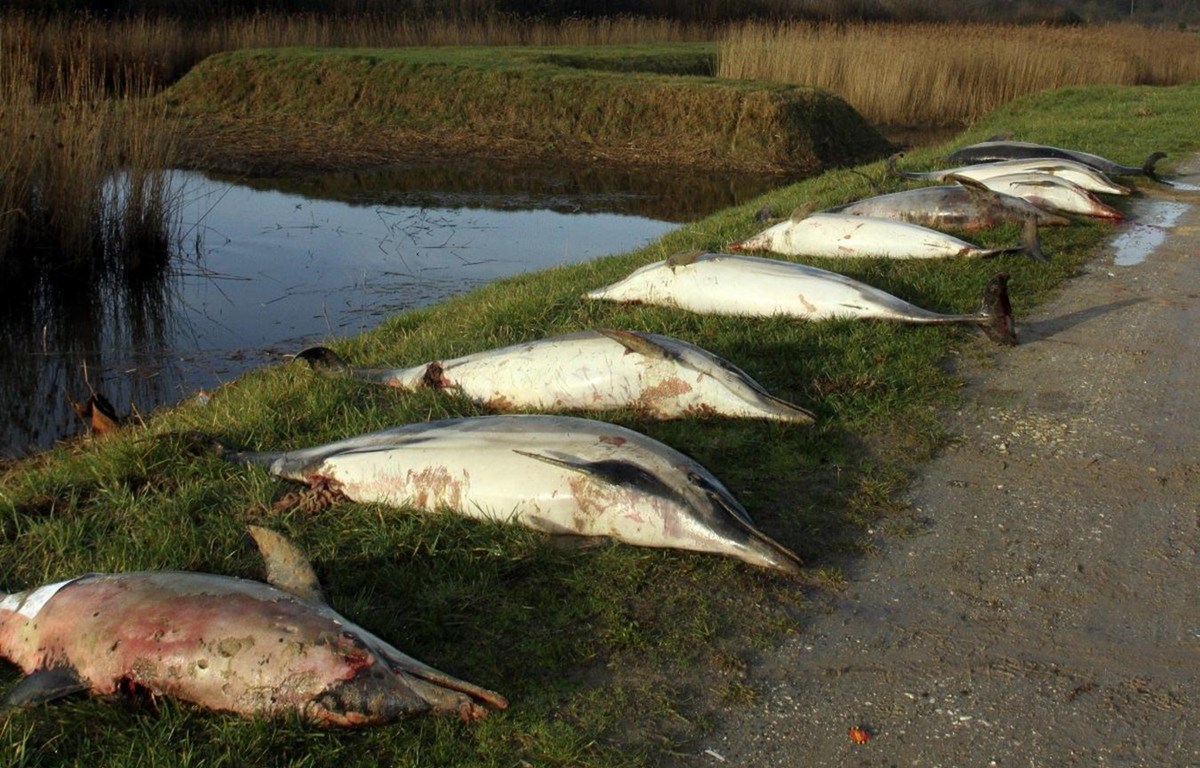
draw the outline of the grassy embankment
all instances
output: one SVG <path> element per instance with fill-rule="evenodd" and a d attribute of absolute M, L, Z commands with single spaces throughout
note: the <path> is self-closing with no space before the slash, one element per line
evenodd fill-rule
<path fill-rule="evenodd" d="M 721 81 L 701 76 L 712 71 L 711 47 L 702 43 L 600 48 L 420 48 L 377 50 L 280 49 L 240 51 L 213 56 L 200 63 L 166 94 L 167 103 L 195 124 L 209 147 L 220 141 L 219 155 L 241 157 L 252 167 L 303 160 L 308 165 L 349 158 L 442 153 L 561 157 L 578 161 L 607 160 L 747 170 L 808 172 L 833 164 L 880 155 L 887 147 L 877 133 L 841 100 L 820 89 L 743 81 Z"/>
<path fill-rule="evenodd" d="M 854 25 L 774 24 L 751 22 L 728 28 L 720 43 L 718 74 L 722 77 L 757 79 L 813 85 L 838 93 L 874 124 L 899 126 L 970 125 L 998 106 L 1020 96 L 1049 89 L 1088 84 L 1139 85 L 1177 85 L 1200 78 L 1200 34 L 1126 24 L 1054 27 L 977 24 Z"/>
<path fill-rule="evenodd" d="M 259 562 L 239 544 L 244 524 L 255 521 L 289 533 L 312 555 L 334 607 L 421 659 L 508 695 L 512 708 L 473 725 L 429 718 L 360 733 L 326 732 L 290 722 L 252 722 L 163 701 L 129 705 L 82 699 L 0 715 L 0 749 L 13 765 L 206 766 L 233 765 L 633 765 L 682 749 L 724 708 L 742 705 L 756 695 L 744 678 L 752 653 L 803 627 L 807 591 L 838 578 L 827 563 L 860 550 L 868 525 L 906 525 L 896 494 L 908 471 L 944 442 L 936 411 L 954 402 L 958 381 L 945 365 L 955 354 L 986 361 L 989 344 L 964 330 L 847 322 L 814 323 L 705 317 L 658 309 L 584 303 L 578 294 L 682 248 L 716 248 L 756 230 L 751 213 L 766 201 L 784 210 L 809 199 L 826 206 L 869 194 L 864 178 L 836 170 L 699 222 L 639 251 L 507 280 L 433 308 L 396 316 L 374 332 L 336 345 L 360 365 L 422 361 L 582 327 L 622 327 L 668 333 L 697 342 L 735 361 L 775 393 L 816 409 L 820 421 L 810 429 L 703 418 L 656 424 L 622 413 L 613 418 L 695 456 L 724 480 L 769 532 L 812 563 L 808 576 L 793 581 L 718 558 L 609 545 L 587 550 L 560 550 L 546 537 L 511 527 L 350 503 L 315 512 L 271 510 L 287 487 L 258 472 L 188 455 L 162 433 L 199 428 L 246 447 L 297 447 L 399 423 L 482 412 L 471 404 L 433 393 L 404 394 L 311 375 L 302 365 L 271 366 L 223 387 L 208 404 L 186 404 L 156 415 L 148 427 L 64 448 L 9 468 L 0 480 L 0 582 L 14 590 L 85 572 L 172 568 L 259 577 Z M 1200 85 L 1169 88 L 1082 87 L 1033 96 L 1001 109 L 960 139 L 964 144 L 1000 130 L 1136 162 L 1152 150 L 1195 151 Z M 967 311 L 991 273 L 1008 269 L 1018 315 L 1053 292 L 1113 229 L 1105 224 L 1044 233 L 1052 264 L 1038 265 L 1020 259 L 927 263 L 821 262 L 936 310 Z M 1015 231 L 999 231 L 978 239 L 991 243 L 1012 241 Z M 914 154 L 912 167 L 933 161 L 932 151 Z M 879 163 L 861 170 L 878 176 Z"/>

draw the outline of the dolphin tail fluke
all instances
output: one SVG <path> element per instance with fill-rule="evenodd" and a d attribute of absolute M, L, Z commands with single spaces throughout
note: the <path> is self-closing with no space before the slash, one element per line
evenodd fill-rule
<path fill-rule="evenodd" d="M 1157 181 L 1160 181 L 1155 169 L 1157 162 L 1167 156 L 1165 152 L 1155 151 L 1148 156 L 1142 167 L 1142 172 L 1148 177 Z"/>
<path fill-rule="evenodd" d="M 1009 277 L 1008 273 L 998 273 L 986 285 L 983 293 L 979 324 L 987 336 L 997 343 L 1004 345 L 1016 345 L 1018 340 L 1007 286 Z"/>
<path fill-rule="evenodd" d="M 316 372 L 326 375 L 344 375 L 350 373 L 350 368 L 339 355 L 329 348 L 322 346 L 316 346 L 307 348 L 296 354 L 295 358 L 304 360 Z"/>
<path fill-rule="evenodd" d="M 1022 252 L 1034 261 L 1044 263 L 1049 261 L 1042 249 L 1039 236 L 1038 227 L 1038 219 L 1034 216 L 1027 217 L 1023 226 L 1023 239 Z"/>

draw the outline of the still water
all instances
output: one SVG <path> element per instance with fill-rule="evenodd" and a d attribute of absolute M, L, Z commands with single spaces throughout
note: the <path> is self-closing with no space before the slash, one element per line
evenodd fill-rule
<path fill-rule="evenodd" d="M 775 178 L 656 174 L 471 162 L 452 166 L 434 165 L 283 181 L 219 179 L 185 171 L 174 174 L 174 188 L 180 200 L 180 250 L 167 274 L 138 286 L 42 291 L 1 308 L 4 333 L 0 335 L 0 414 L 6 414 L 0 434 L 0 455 L 13 456 L 44 448 L 79 429 L 71 401 L 84 401 L 93 390 L 107 396 L 120 414 L 141 413 L 215 387 L 250 368 L 273 362 L 308 345 L 369 329 L 389 315 L 430 304 L 498 278 L 641 247 L 683 223 L 752 198 L 785 181 Z"/>

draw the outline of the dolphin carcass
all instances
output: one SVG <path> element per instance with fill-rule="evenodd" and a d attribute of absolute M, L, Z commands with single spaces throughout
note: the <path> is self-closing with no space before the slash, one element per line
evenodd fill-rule
<path fill-rule="evenodd" d="M 1008 253 L 1023 252 L 1036 261 L 1045 261 L 1037 237 L 1036 218 L 1030 218 L 1024 231 L 1024 242 L 1020 245 L 989 249 L 980 247 L 939 231 L 902 221 L 839 213 L 809 213 L 799 208 L 792 216 L 745 240 L 731 244 L 730 249 L 737 251 L 765 250 L 785 255 L 800 255 L 818 257 L 876 257 L 900 259 L 913 259 L 967 257 L 988 257 Z"/>
<path fill-rule="evenodd" d="M 584 294 L 585 298 L 674 307 L 698 313 L 762 317 L 781 315 L 809 320 L 836 318 L 878 319 L 923 324 L 963 323 L 980 326 L 994 341 L 1009 344 L 1017 343 L 1007 290 L 1008 274 L 997 274 L 986 287 L 980 312 L 969 314 L 943 314 L 920 308 L 891 294 L 845 276 L 811 266 L 779 260 L 720 253 L 684 252 L 640 268 L 619 282 Z"/>
<path fill-rule="evenodd" d="M 1028 142 L 1000 140 L 989 140 L 959 149 L 948 156 L 949 163 L 982 163 L 1015 159 L 1046 158 L 1050 157 L 1068 159 L 1088 165 L 1106 174 L 1119 175 L 1141 175 L 1157 179 L 1155 168 L 1158 161 L 1166 157 L 1165 153 L 1156 151 L 1150 154 L 1141 167 L 1123 165 L 1098 155 L 1091 153 Z"/>
<path fill-rule="evenodd" d="M 205 708 L 251 716 L 295 715 L 322 724 L 342 726 L 375 725 L 430 711 L 474 720 L 508 704 L 500 695 L 442 673 L 414 659 L 335 612 L 324 603 L 307 560 L 276 533 L 252 527 L 251 532 L 263 552 L 273 584 L 204 573 L 155 571 L 87 575 L 4 596 L 0 603 L 0 653 L 28 674 L 7 695 L 6 706 L 38 704 L 78 692 L 107 695 L 139 692 L 176 698 Z"/>
<path fill-rule="evenodd" d="M 648 417 L 664 419 L 697 414 L 711 414 L 812 424 L 811 412 L 773 396 L 735 365 L 693 344 L 663 335 L 619 330 L 587 330 L 504 347 L 452 359 L 395 369 L 368 369 L 348 367 L 333 351 L 323 347 L 306 349 L 297 355 L 318 370 L 351 375 L 406 390 L 429 387 L 457 392 L 474 401 L 499 410 L 534 409 L 546 411 L 633 409 Z"/>
<path fill-rule="evenodd" d="M 970 232 L 988 229 L 1009 223 L 1023 223 L 1032 217 L 1039 226 L 1046 225 L 1061 226 L 1071 224 L 1070 219 L 1042 209 L 1018 197 L 994 191 L 973 179 L 951 177 L 946 180 L 957 182 L 949 185 L 919 187 L 892 193 L 875 196 L 828 209 L 824 212 L 898 220 L 938 230 L 946 229 Z"/>
<path fill-rule="evenodd" d="M 945 181 L 953 177 L 962 177 L 981 181 L 992 177 L 1024 173 L 1034 173 L 1045 174 L 1069 181 L 1090 192 L 1117 195 L 1130 195 L 1130 189 L 1114 182 L 1100 171 L 1086 164 L 1063 158 L 1035 158 L 1007 160 L 975 164 L 934 171 L 918 172 L 900 170 L 895 166 L 896 155 L 888 159 L 890 171 L 905 178 L 932 181 Z"/>
<path fill-rule="evenodd" d="M 1079 214 L 1096 218 L 1115 220 L 1125 219 L 1123 213 L 1100 200 L 1093 194 L 1070 181 L 1051 175 L 1034 172 L 1024 172 L 988 177 L 979 180 L 982 184 L 995 191 L 1019 197 L 1038 207 L 1055 212 Z"/>
<path fill-rule="evenodd" d="M 551 533 L 610 538 L 633 545 L 669 548 L 731 556 L 752 564 L 797 574 L 801 565 L 797 556 L 759 531 L 744 508 L 710 471 L 685 455 L 638 432 L 604 422 L 568 416 L 508 415 L 452 419 L 401 426 L 305 449 L 279 452 L 238 452 L 211 445 L 225 459 L 263 467 L 276 476 L 339 492 L 352 500 L 431 510 L 445 509 L 470 517 L 512 522 Z"/>

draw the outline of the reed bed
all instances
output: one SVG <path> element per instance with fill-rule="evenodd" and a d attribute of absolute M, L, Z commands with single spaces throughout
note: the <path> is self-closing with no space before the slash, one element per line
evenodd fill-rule
<path fill-rule="evenodd" d="M 86 35 L 65 40 L 63 56 L 48 59 L 34 36 L 16 34 L 6 26 L 0 51 L 0 189 L 0 273 L 7 277 L 26 277 L 94 283 L 122 274 L 133 276 L 160 271 L 169 256 L 172 203 L 164 170 L 172 166 L 177 139 L 164 109 L 147 97 L 155 88 L 144 72 L 129 69 L 107 75 L 95 66 L 95 54 Z"/>
<path fill-rule="evenodd" d="M 1133 85 L 1176 85 L 1200 78 L 1200 34 L 1146 28 L 1129 24 L 1079 27 L 1038 27 L 985 24 L 849 25 L 794 23 L 770 24 L 752 22 L 729 27 L 718 48 L 718 73 L 720 77 L 771 80 L 818 86 L 837 93 L 875 124 L 898 126 L 969 125 L 1002 103 L 1028 93 L 1067 86 L 1098 84 Z"/>
<path fill-rule="evenodd" d="M 91 77 L 115 93 L 138 92 L 150 85 L 164 87 L 174 82 L 204 57 L 218 52 L 250 48 L 303 46 L 312 47 L 486 46 L 509 45 L 546 46 L 613 45 L 652 42 L 691 42 L 715 40 L 720 31 L 715 26 L 660 19 L 622 17 L 541 22 L 500 15 L 471 20 L 378 15 L 337 17 L 309 14 L 263 13 L 194 22 L 169 17 L 104 20 L 86 16 L 31 17 L 19 13 L 0 16 L 5 39 L 22 41 L 38 62 L 43 92 L 55 87 L 53 74 L 67 60 L 87 69 Z"/>

